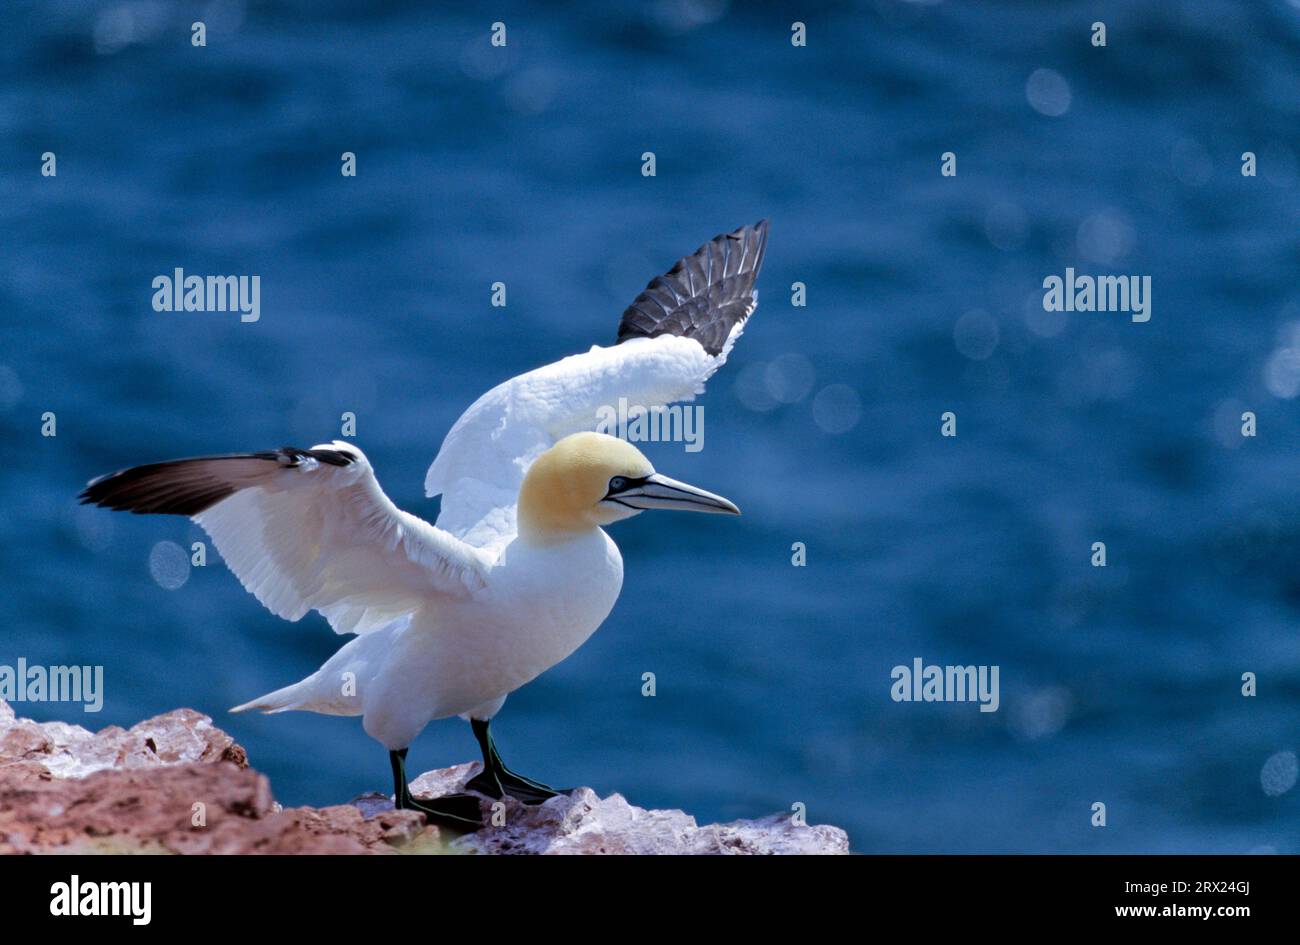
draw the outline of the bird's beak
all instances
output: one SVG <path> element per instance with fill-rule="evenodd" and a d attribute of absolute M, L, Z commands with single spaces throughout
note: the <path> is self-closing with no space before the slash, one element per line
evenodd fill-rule
<path fill-rule="evenodd" d="M 610 496 L 615 501 L 637 509 L 678 509 L 709 513 L 740 514 L 738 507 L 723 497 L 656 473 L 647 477 L 641 482 Z"/>

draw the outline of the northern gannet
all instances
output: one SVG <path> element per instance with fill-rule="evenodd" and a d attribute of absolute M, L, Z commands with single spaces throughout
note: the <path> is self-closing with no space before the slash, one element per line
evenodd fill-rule
<path fill-rule="evenodd" d="M 363 718 L 364 731 L 389 749 L 396 806 L 423 811 L 431 820 L 469 828 L 480 823 L 480 801 L 471 793 L 424 800 L 411 796 L 404 767 L 408 747 L 430 721 L 457 715 L 471 722 L 485 767 L 466 787 L 483 795 L 540 804 L 557 792 L 507 769 L 497 751 L 489 725 L 509 694 L 569 656 L 604 622 L 622 589 L 622 558 L 603 528 L 651 508 L 739 514 L 737 506 L 720 496 L 661 475 L 633 444 L 593 430 L 600 407 L 620 401 L 655 410 L 702 393 L 705 381 L 722 365 L 758 301 L 754 286 L 764 255 L 769 224 L 765 221 L 717 237 L 652 281 L 622 315 L 615 344 L 575 355 L 507 380 L 479 398 L 450 429 L 426 476 L 426 495 L 443 495 L 436 526 L 397 508 L 381 490 L 367 457 L 343 440 L 315 446 L 177 460 L 133 467 L 89 482 L 79 499 L 110 509 L 189 516 L 204 529 L 242 585 L 272 612 L 293 622 L 316 609 L 338 633 L 356 636 L 308 678 L 232 709 L 275 713 L 294 709 Z"/>

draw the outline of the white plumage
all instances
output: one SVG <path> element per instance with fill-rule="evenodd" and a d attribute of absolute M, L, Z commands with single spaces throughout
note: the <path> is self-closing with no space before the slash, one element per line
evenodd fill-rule
<path fill-rule="evenodd" d="M 619 344 L 568 357 L 506 381 L 481 396 L 454 424 L 427 473 L 426 493 L 443 497 L 437 526 L 397 508 L 382 491 L 363 452 L 341 440 L 318 447 L 175 461 L 127 470 L 90 483 L 82 500 L 117 509 L 190 515 L 207 533 L 241 584 L 272 612 L 291 621 L 318 610 L 338 634 L 357 634 L 312 676 L 236 708 L 362 716 L 365 730 L 391 750 L 405 749 L 430 720 L 455 715 L 490 720 L 510 693 L 573 652 L 601 625 L 619 596 L 623 576 L 621 555 L 601 526 L 652 507 L 737 511 L 727 500 L 658 475 L 637 449 L 609 437 L 570 435 L 594 429 L 600 408 L 620 401 L 651 409 L 694 398 L 723 363 L 757 301 L 753 288 L 766 240 L 766 222 L 719 237 L 654 281 L 624 315 Z"/>
<path fill-rule="evenodd" d="M 356 447 L 340 441 L 312 448 L 352 452 L 358 461 L 340 468 L 313 461 L 294 468 L 272 469 L 263 488 L 243 490 L 195 517 L 246 589 L 277 615 L 295 621 L 314 608 L 340 633 L 379 633 L 383 642 L 354 640 L 308 679 L 237 708 L 300 709 L 344 715 L 364 714 L 367 732 L 391 748 L 406 746 L 431 719 L 464 714 L 487 719 L 486 709 L 574 651 L 605 620 L 622 586 L 622 560 L 615 544 L 601 531 L 584 542 L 533 549 L 517 540 L 516 505 L 524 475 L 538 456 L 568 434 L 595 428 L 598 408 L 624 397 L 631 403 L 654 408 L 693 398 L 726 356 L 710 356 L 692 340 L 664 334 L 572 356 L 514 378 L 487 392 L 454 423 L 426 476 L 426 492 L 444 495 L 437 526 L 396 508 L 381 490 L 369 463 Z M 339 695 L 348 682 L 355 682 L 355 699 Z"/>
<path fill-rule="evenodd" d="M 633 339 L 612 347 L 593 346 L 588 352 L 563 359 L 508 380 L 484 394 L 461 415 L 447 435 L 425 478 L 426 496 L 444 496 L 437 526 L 479 547 L 497 547 L 514 537 L 514 509 L 518 491 L 529 465 L 537 456 L 567 434 L 596 428 L 598 409 L 625 398 L 630 405 L 653 409 L 696 398 L 711 375 L 724 363 L 731 344 L 716 356 L 709 356 L 695 340 L 669 335 Z M 737 323 L 730 335 L 731 342 L 740 334 L 744 323 Z"/>

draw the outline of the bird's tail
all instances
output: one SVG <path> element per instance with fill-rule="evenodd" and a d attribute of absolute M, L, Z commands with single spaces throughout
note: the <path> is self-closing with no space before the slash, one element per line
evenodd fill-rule
<path fill-rule="evenodd" d="M 299 708 L 301 682 L 290 686 L 279 689 L 237 706 L 233 707 L 228 711 L 238 713 L 254 710 L 258 710 L 264 713 L 276 713 Z"/>
<path fill-rule="evenodd" d="M 299 710 L 339 716 L 357 716 L 365 713 L 359 694 L 372 683 L 376 666 L 382 665 L 384 655 L 391 645 L 392 634 L 403 631 L 409 624 L 412 615 L 407 613 L 381 628 L 355 636 L 314 673 L 300 681 L 233 708 L 231 712 L 258 710 L 265 713 Z"/>
<path fill-rule="evenodd" d="M 295 710 L 310 711 L 322 714 L 349 716 L 362 714 L 360 700 L 348 694 L 342 687 L 336 686 L 323 687 L 319 672 L 299 682 L 266 694 L 229 710 L 234 713 L 256 710 L 269 714 Z"/>

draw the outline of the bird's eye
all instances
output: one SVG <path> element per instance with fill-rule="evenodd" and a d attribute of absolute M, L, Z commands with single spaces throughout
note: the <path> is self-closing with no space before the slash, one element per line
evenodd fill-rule
<path fill-rule="evenodd" d="M 609 483 L 609 491 L 611 494 L 619 491 L 627 487 L 628 482 L 625 477 L 617 476 L 611 479 Z"/>

